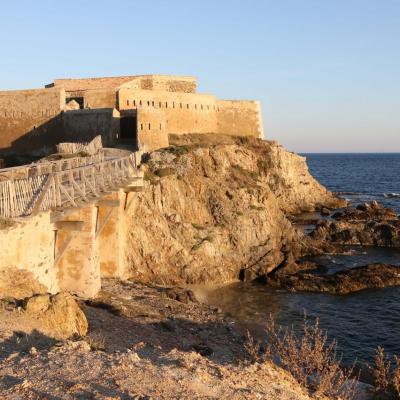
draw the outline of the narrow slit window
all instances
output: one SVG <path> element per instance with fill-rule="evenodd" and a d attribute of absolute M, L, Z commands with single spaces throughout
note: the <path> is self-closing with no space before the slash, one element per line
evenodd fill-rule
<path fill-rule="evenodd" d="M 147 101 L 147 105 L 150 106 L 150 101 Z"/>
<path fill-rule="evenodd" d="M 136 108 L 136 100 L 133 100 L 133 104 Z"/>
<path fill-rule="evenodd" d="M 127 100 L 127 106 L 129 106 L 129 100 Z"/>
<path fill-rule="evenodd" d="M 180 103 L 180 108 L 182 108 L 182 103 Z"/>
<path fill-rule="evenodd" d="M 140 106 L 142 106 L 142 100 L 140 100 L 139 103 Z"/>
<path fill-rule="evenodd" d="M 148 127 L 148 129 L 151 130 L 151 124 L 149 122 Z"/>
<path fill-rule="evenodd" d="M 168 108 L 168 102 L 166 102 L 165 105 L 166 108 Z"/>
<path fill-rule="evenodd" d="M 162 105 L 160 101 L 159 104 L 159 108 L 162 108 Z"/>
<path fill-rule="evenodd" d="M 189 104 L 187 104 L 187 109 L 189 109 Z"/>
<path fill-rule="evenodd" d="M 154 100 L 153 99 L 152 104 L 153 108 L 155 104 Z"/>
<path fill-rule="evenodd" d="M 141 123 L 141 130 L 143 130 L 143 123 Z"/>
<path fill-rule="evenodd" d="M 162 130 L 162 124 L 160 122 L 160 126 L 159 124 L 160 127 L 160 130 Z"/>

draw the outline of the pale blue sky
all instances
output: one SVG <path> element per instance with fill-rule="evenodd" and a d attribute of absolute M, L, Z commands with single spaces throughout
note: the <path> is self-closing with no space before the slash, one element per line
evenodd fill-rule
<path fill-rule="evenodd" d="M 213 93 L 222 98 L 258 99 L 262 102 L 265 136 L 279 141 L 291 150 L 300 152 L 317 151 L 331 152 L 340 151 L 400 151 L 400 0 L 292 0 L 270 1 L 266 0 L 138 1 L 69 0 L 65 2 L 41 0 L 2 2 L 0 18 L 1 55 L 0 70 L 0 89 L 40 87 L 58 77 L 82 77 L 154 73 L 193 75 L 199 77 L 199 91 Z"/>

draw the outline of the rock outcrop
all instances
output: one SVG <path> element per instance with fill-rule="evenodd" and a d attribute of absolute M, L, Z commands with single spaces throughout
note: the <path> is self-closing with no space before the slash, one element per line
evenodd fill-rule
<path fill-rule="evenodd" d="M 276 143 L 252 139 L 228 138 L 223 144 L 193 143 L 186 136 L 187 144 L 159 150 L 150 154 L 146 163 L 145 179 L 149 182 L 146 190 L 131 201 L 128 220 L 127 259 L 130 266 L 130 277 L 139 281 L 174 284 L 191 283 L 226 283 L 239 279 L 252 279 L 266 274 L 287 260 L 310 251 L 311 241 L 290 223 L 286 215 L 322 207 L 339 207 L 344 202 L 336 198 L 310 175 L 304 157 L 289 152 Z M 206 142 L 206 136 L 202 134 L 202 140 Z"/>

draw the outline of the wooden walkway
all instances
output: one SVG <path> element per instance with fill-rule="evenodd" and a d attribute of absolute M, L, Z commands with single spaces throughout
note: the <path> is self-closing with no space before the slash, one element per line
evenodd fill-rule
<path fill-rule="evenodd" d="M 89 201 L 100 197 L 109 192 L 125 185 L 135 179 L 141 179 L 138 169 L 142 152 L 131 153 L 123 150 L 111 149 L 104 149 L 104 151 L 89 157 L 77 157 L 55 161 L 44 162 L 13 168 L 0 169 L 0 216 L 6 218 L 22 217 L 36 214 L 41 211 L 55 209 L 77 207 Z"/>

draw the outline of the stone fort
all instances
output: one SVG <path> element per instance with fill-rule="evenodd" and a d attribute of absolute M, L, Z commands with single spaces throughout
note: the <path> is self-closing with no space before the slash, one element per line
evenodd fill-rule
<path fill-rule="evenodd" d="M 65 141 L 88 141 L 100 134 L 104 145 L 110 147 L 122 145 L 136 149 L 143 144 L 150 151 L 168 145 L 168 134 L 212 133 L 216 134 L 264 137 L 259 102 L 240 100 L 221 100 L 210 94 L 197 93 L 197 80 L 193 77 L 154 75 L 130 76 L 81 79 L 57 79 L 42 89 L 7 91 L 0 91 L 0 155 L 4 156 L 9 155 L 28 154 L 40 156 L 54 152 L 54 144 Z"/>

